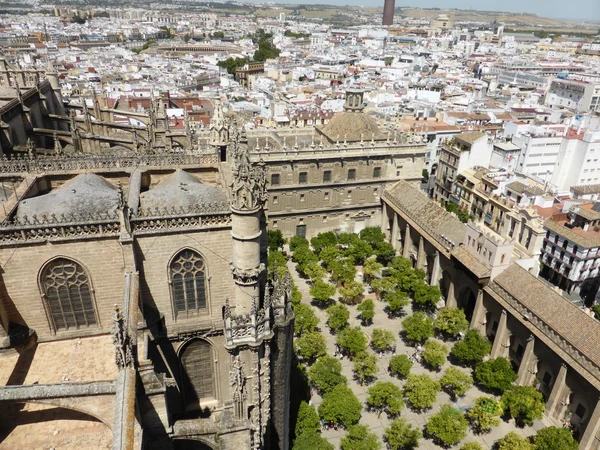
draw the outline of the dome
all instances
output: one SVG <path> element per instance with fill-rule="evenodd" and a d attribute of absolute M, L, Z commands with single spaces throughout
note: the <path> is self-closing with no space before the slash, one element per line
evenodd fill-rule
<path fill-rule="evenodd" d="M 369 141 L 373 138 L 376 140 L 383 140 L 387 137 L 382 134 L 375 120 L 368 115 L 362 112 L 356 112 L 344 111 L 334 115 L 327 124 L 317 129 L 318 132 L 326 137 L 331 143 L 342 142 L 357 142 L 362 140 Z"/>
<path fill-rule="evenodd" d="M 193 206 L 219 202 L 227 202 L 228 198 L 225 191 L 215 186 L 207 185 L 202 183 L 193 175 L 183 170 L 179 169 L 164 179 L 155 187 L 140 195 L 140 205 L 142 209 L 157 208 L 163 208 L 166 206 L 185 209 Z"/>
<path fill-rule="evenodd" d="M 34 215 L 41 217 L 55 215 L 58 219 L 63 214 L 67 216 L 71 214 L 86 216 L 92 216 L 109 213 L 115 214 L 118 202 L 117 188 L 99 175 L 89 173 L 78 175 L 57 189 L 45 194 L 22 200 L 19 204 L 16 215 L 17 219 L 22 220 L 26 215 L 29 219 Z"/>

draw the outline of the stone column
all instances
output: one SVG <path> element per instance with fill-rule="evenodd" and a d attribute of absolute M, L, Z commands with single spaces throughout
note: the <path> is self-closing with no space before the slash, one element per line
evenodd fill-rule
<path fill-rule="evenodd" d="M 412 241 L 410 235 L 410 226 L 407 224 L 406 226 L 404 239 L 402 256 L 405 258 L 409 258 L 410 256 L 410 252 L 412 245 Z"/>
<path fill-rule="evenodd" d="M 517 385 L 522 386 L 531 385 L 532 366 L 536 363 L 536 358 L 534 352 L 535 338 L 531 334 L 527 341 L 526 347 L 519 367 L 518 374 L 518 378 L 516 382 Z"/>
<path fill-rule="evenodd" d="M 433 286 L 439 286 L 439 282 L 441 269 L 440 264 L 440 258 L 439 251 L 436 250 L 435 253 L 432 272 L 431 273 L 430 285 Z"/>
<path fill-rule="evenodd" d="M 597 439 L 598 433 L 600 429 L 600 400 L 597 400 L 595 408 L 582 437 L 580 443 L 579 450 L 588 450 L 597 449 L 599 444 Z"/>
<path fill-rule="evenodd" d="M 486 309 L 483 303 L 483 290 L 479 289 L 477 296 L 474 310 L 470 325 L 470 328 L 480 333 L 480 334 L 485 335 L 485 327 Z"/>
<path fill-rule="evenodd" d="M 424 246 L 424 241 L 422 235 L 419 239 L 419 243 L 417 256 L 416 267 L 418 269 L 422 269 L 425 265 L 426 260 L 426 256 Z"/>
<path fill-rule="evenodd" d="M 397 214 L 394 214 L 392 224 L 391 239 L 391 243 L 395 250 L 398 250 L 399 244 L 399 235 L 400 233 Z"/>
<path fill-rule="evenodd" d="M 390 225 L 389 223 L 388 208 L 387 204 L 384 201 L 382 204 L 382 216 L 381 229 L 384 233 L 387 239 L 393 240 L 393 226 L 391 230 L 389 229 Z M 396 215 L 395 213 L 394 216 Z"/>
<path fill-rule="evenodd" d="M 447 294 L 446 305 L 446 307 L 457 307 L 457 302 L 455 297 L 454 288 L 454 281 L 450 280 L 449 286 Z"/>
<path fill-rule="evenodd" d="M 551 418 L 555 418 L 557 412 L 559 408 L 561 402 L 562 394 L 566 386 L 565 382 L 567 373 L 567 368 L 566 364 L 562 364 L 558 375 L 553 385 L 553 387 L 546 404 L 546 414 Z"/>
<path fill-rule="evenodd" d="M 505 356 L 506 344 L 506 340 L 508 335 L 507 322 L 507 314 L 506 310 L 503 310 L 500 319 L 499 324 L 493 344 L 491 352 L 491 358 L 496 358 L 500 357 Z"/>

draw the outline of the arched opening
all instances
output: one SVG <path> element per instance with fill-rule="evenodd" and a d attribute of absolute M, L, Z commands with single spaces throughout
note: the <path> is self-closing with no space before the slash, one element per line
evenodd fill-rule
<path fill-rule="evenodd" d="M 472 290 L 466 286 L 461 290 L 457 304 L 459 308 L 460 308 L 464 311 L 466 318 L 470 321 L 472 317 L 473 313 L 475 307 L 476 297 Z"/>
<path fill-rule="evenodd" d="M 511 335 L 509 345 L 509 359 L 514 370 L 518 372 L 525 350 L 525 344 L 519 338 L 514 335 Z"/>
<path fill-rule="evenodd" d="M 205 266 L 203 257 L 196 251 L 189 249 L 184 249 L 177 254 L 171 261 L 169 268 L 173 306 L 175 315 L 203 312 L 207 310 L 207 296 Z"/>
<path fill-rule="evenodd" d="M 536 380 L 537 387 L 540 392 L 544 395 L 545 400 L 547 400 L 551 392 L 555 379 L 554 371 L 552 369 L 548 364 L 542 361 L 538 361 L 537 367 Z"/>
<path fill-rule="evenodd" d="M 110 428 L 96 418 L 84 413 L 70 409 L 46 404 L 13 402 L 3 402 L 0 412 L 0 448 L 90 448 L 108 450 L 112 448 L 112 432 Z"/>
<path fill-rule="evenodd" d="M 216 399 L 216 389 L 214 371 L 214 358 L 212 346 L 206 341 L 202 339 L 193 339 L 189 343 L 185 344 L 180 354 L 182 384 L 185 405 L 187 410 L 198 409 L 202 402 L 210 401 Z"/>
<path fill-rule="evenodd" d="M 63 258 L 56 258 L 47 263 L 40 273 L 40 287 L 42 291 L 51 324 L 52 329 L 56 331 L 60 330 L 93 326 L 97 325 L 97 318 L 92 291 L 88 275 L 81 265 L 71 259 Z"/>

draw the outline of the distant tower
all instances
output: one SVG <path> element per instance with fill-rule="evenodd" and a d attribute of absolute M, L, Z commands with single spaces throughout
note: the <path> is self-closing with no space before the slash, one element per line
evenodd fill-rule
<path fill-rule="evenodd" d="M 384 6 L 383 15 L 382 25 L 393 25 L 394 14 L 395 4 L 395 0 L 385 0 Z"/>

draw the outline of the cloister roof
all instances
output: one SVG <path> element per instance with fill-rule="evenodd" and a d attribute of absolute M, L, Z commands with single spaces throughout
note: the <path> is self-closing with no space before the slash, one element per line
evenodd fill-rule
<path fill-rule="evenodd" d="M 553 342 L 557 342 L 556 336 L 551 336 L 550 330 L 560 337 L 559 342 L 566 341 L 559 346 L 577 361 L 576 353 L 579 352 L 592 362 L 596 367 L 600 369 L 600 323 L 572 303 L 556 292 L 548 285 L 517 264 L 513 264 L 494 279 L 493 283 L 487 287 L 504 297 L 502 290 L 506 292 L 525 308 L 523 315 L 535 316 L 551 329 L 547 331 L 544 326 L 535 323 L 535 317 L 526 317 L 526 321 L 533 323 L 537 329 L 545 333 Z"/>

